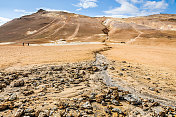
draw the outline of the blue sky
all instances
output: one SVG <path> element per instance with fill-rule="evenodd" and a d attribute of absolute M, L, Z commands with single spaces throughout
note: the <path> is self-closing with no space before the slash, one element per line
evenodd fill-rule
<path fill-rule="evenodd" d="M 143 16 L 154 14 L 165 13 L 172 14 L 176 14 L 176 0 L 0 0 L 0 25 L 12 19 L 36 12 L 38 9 L 42 8 L 46 10 L 61 10 L 89 16 L 101 16 L 122 17 Z"/>

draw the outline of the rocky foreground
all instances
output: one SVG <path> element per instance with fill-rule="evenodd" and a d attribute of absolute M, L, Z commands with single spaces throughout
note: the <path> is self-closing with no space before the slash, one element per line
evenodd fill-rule
<path fill-rule="evenodd" d="M 107 60 L 101 53 L 95 52 L 95 61 L 90 61 L 79 63 L 68 64 L 60 65 L 48 65 L 34 66 L 30 68 L 26 68 L 22 70 L 16 70 L 12 72 L 4 71 L 0 71 L 0 113 L 1 117 L 50 117 L 48 116 L 55 117 L 99 117 L 103 116 L 114 117 L 121 117 L 126 116 L 133 117 L 138 116 L 145 117 L 143 116 L 152 117 L 166 117 L 164 116 L 172 117 L 176 115 L 175 101 L 171 102 L 173 105 L 168 106 L 167 101 L 160 101 L 160 98 L 155 99 L 155 98 L 138 95 L 134 92 L 133 93 L 130 89 L 124 88 L 120 84 L 116 84 L 111 77 L 108 72 L 111 71 L 115 71 L 114 62 Z M 119 77 L 124 76 L 124 72 L 128 72 L 128 69 L 121 69 L 122 72 L 117 73 Z M 119 64 L 125 65 L 129 64 L 125 61 L 121 61 Z"/>

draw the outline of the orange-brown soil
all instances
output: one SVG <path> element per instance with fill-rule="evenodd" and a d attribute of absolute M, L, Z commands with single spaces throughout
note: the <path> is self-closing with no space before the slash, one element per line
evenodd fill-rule
<path fill-rule="evenodd" d="M 50 64 L 57 63 L 55 64 L 64 63 L 70 63 L 84 61 L 88 60 L 92 60 L 94 57 L 93 51 L 94 51 L 103 47 L 103 45 L 70 45 L 66 46 L 34 46 L 36 47 L 31 46 L 27 47 L 29 46 L 0 46 L 0 68 L 15 67 L 19 66 L 23 67 L 27 65 L 38 64 Z"/>

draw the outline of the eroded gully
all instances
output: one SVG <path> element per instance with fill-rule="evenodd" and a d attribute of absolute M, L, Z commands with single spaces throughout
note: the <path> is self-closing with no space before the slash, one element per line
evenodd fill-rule
<path fill-rule="evenodd" d="M 154 100 L 155 102 L 159 102 L 161 105 L 166 106 L 175 107 L 176 103 L 176 101 L 162 97 L 149 93 L 140 92 L 140 90 L 134 87 L 129 87 L 129 85 L 124 82 L 123 79 L 114 81 L 112 79 L 108 72 L 109 59 L 108 61 L 107 58 L 102 54 L 101 53 L 101 52 L 106 51 L 110 50 L 112 48 L 110 47 L 106 47 L 106 49 L 100 50 L 100 52 L 95 52 L 95 58 L 94 65 L 98 67 L 100 70 L 100 72 L 98 72 L 97 77 L 101 78 L 108 87 L 118 87 L 119 90 L 128 91 L 129 91 L 130 94 L 126 96 L 126 100 L 128 101 L 132 100 L 139 101 L 141 98 L 150 100 Z M 118 77 L 117 79 L 119 79 Z"/>

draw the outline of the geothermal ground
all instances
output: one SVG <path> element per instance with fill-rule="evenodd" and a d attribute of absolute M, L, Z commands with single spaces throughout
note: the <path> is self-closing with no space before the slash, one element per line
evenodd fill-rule
<path fill-rule="evenodd" d="M 158 116 L 167 116 L 171 117 L 176 115 L 175 111 L 176 99 L 176 91 L 175 58 L 176 52 L 175 48 L 166 48 L 162 47 L 127 45 L 111 44 L 107 44 L 97 45 L 96 44 L 78 45 L 50 46 L 1 46 L 1 55 L 0 62 L 1 60 L 0 82 L 1 80 L 0 88 L 1 92 L 0 93 L 0 115 L 3 117 L 15 117 L 28 116 L 33 117 L 37 116 L 42 117 L 50 116 L 57 117 L 79 117 L 83 116 L 87 117 L 91 116 L 96 117 L 107 116 L 119 117 L 128 116 L 135 117 L 139 116 L 143 117 Z M 157 62 L 153 62 L 154 59 L 157 59 Z"/>
<path fill-rule="evenodd" d="M 123 18 L 91 17 L 70 13 L 55 11 L 46 11 L 41 9 L 36 13 L 12 20 L 0 27 L 0 117 L 126 117 L 176 117 L 176 25 L 176 15 L 172 14 L 162 14 L 143 17 L 129 18 Z M 22 46 L 24 42 L 25 46 Z"/>

